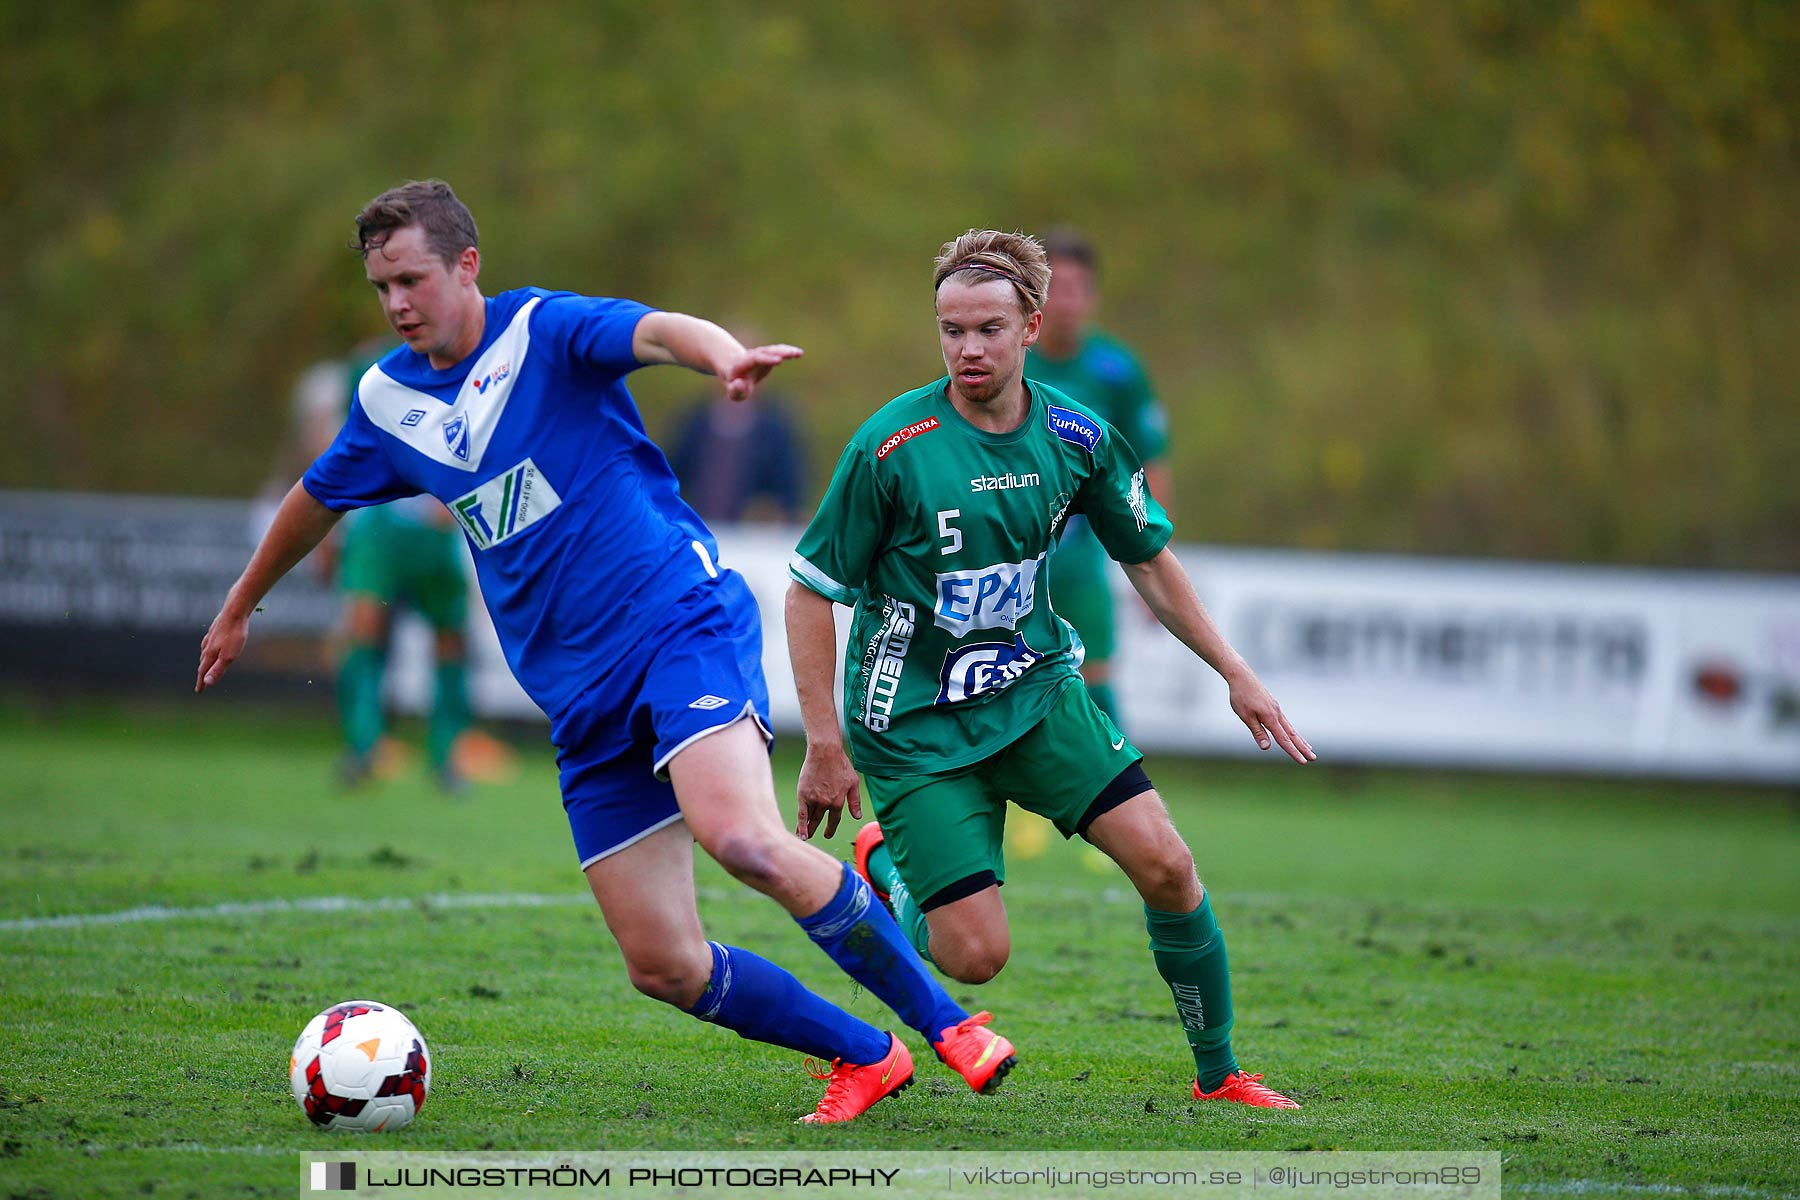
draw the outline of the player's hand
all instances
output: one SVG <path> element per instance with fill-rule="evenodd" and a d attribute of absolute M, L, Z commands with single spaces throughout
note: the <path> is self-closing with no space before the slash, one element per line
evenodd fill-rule
<path fill-rule="evenodd" d="M 756 388 L 775 367 L 788 360 L 801 357 L 804 353 L 800 348 L 785 344 L 773 344 L 748 348 L 738 360 L 725 370 L 721 377 L 728 398 L 733 401 L 744 401 L 752 396 Z"/>
<path fill-rule="evenodd" d="M 852 817 L 861 820 L 862 808 L 858 775 L 841 746 L 819 747 L 809 745 L 799 778 L 796 835 L 808 841 L 823 821 L 823 835 L 828 839 L 834 837 L 846 804 Z"/>
<path fill-rule="evenodd" d="M 1260 749 L 1268 750 L 1271 740 L 1297 762 L 1303 764 L 1316 759 L 1316 752 L 1292 726 L 1270 692 L 1253 673 L 1247 671 L 1230 681 L 1230 700 L 1232 709 L 1251 731 Z"/>
<path fill-rule="evenodd" d="M 201 643 L 201 654 L 196 679 L 195 692 L 200 693 L 216 682 L 241 654 L 248 638 L 248 618 L 231 618 L 222 610 L 214 619 Z"/>

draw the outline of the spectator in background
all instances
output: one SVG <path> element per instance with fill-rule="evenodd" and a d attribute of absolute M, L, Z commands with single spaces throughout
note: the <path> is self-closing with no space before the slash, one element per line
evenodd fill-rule
<path fill-rule="evenodd" d="M 734 403 L 721 393 L 697 400 L 683 416 L 668 444 L 668 458 L 680 485 L 681 497 L 710 525 L 748 521 L 798 524 L 806 515 L 801 508 L 806 465 L 803 448 L 781 394 L 763 391 L 756 406 Z M 754 330 L 733 330 L 744 344 L 759 344 L 762 340 Z"/>
<path fill-rule="evenodd" d="M 1090 323 L 1099 299 L 1097 254 L 1085 235 L 1064 226 L 1048 233 L 1043 242 L 1053 272 L 1044 306 L 1041 337 L 1029 350 L 1024 369 L 1025 378 L 1044 382 L 1092 409 L 1121 434 L 1144 465 L 1147 489 L 1166 510 L 1173 506 L 1166 457 L 1168 442 L 1166 417 L 1135 354 Z M 1052 554 L 1049 576 L 1053 609 L 1076 629 L 1086 650 L 1081 674 L 1092 698 L 1118 724 L 1119 714 L 1113 690 L 1111 661 L 1115 647 L 1115 617 L 1110 585 L 1114 567 L 1084 517 L 1073 515 Z"/>

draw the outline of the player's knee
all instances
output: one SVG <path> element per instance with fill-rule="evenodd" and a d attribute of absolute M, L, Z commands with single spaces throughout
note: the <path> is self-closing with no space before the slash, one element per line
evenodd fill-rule
<path fill-rule="evenodd" d="M 627 954 L 626 963 L 629 978 L 634 988 L 648 997 L 682 1008 L 690 1008 L 704 992 L 711 975 L 711 955 L 707 953 L 702 964 L 701 956 L 660 952 Z"/>
<path fill-rule="evenodd" d="M 714 846 L 706 847 L 713 858 L 736 879 L 765 894 L 773 892 L 783 880 L 783 860 L 780 846 L 759 831 L 737 831 L 724 835 Z"/>
<path fill-rule="evenodd" d="M 1179 840 L 1160 848 L 1140 865 L 1135 877 L 1142 897 L 1151 907 L 1167 911 L 1185 911 L 1199 904 L 1201 890 L 1191 851 Z"/>
<path fill-rule="evenodd" d="M 995 978 L 1005 966 L 1010 956 L 1010 938 L 943 939 L 933 936 L 931 943 L 932 956 L 943 971 L 958 982 L 969 984 L 982 984 Z"/>

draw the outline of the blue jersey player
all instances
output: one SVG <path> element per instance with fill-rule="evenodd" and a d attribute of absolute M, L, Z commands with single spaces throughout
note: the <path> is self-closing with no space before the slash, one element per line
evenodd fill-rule
<path fill-rule="evenodd" d="M 888 1005 L 976 1090 L 992 1091 L 1013 1061 L 1012 1045 L 951 1001 L 864 882 L 844 864 L 787 833 L 774 796 L 758 608 L 742 577 L 719 566 L 714 538 L 683 500 L 663 453 L 649 440 L 623 377 L 644 364 L 677 364 L 717 376 L 732 399 L 745 400 L 774 367 L 802 352 L 784 344 L 746 349 L 715 323 L 622 301 L 531 288 L 483 296 L 475 221 L 446 183 L 409 182 L 372 200 L 357 217 L 358 248 L 388 322 L 405 342 L 363 375 L 345 427 L 290 492 L 203 640 L 195 690 L 213 685 L 243 650 L 255 605 L 349 510 L 428 492 L 448 507 L 471 546 L 482 592 L 514 675 L 551 719 L 562 792 L 581 865 L 638 990 L 703 1020 L 831 1062 L 826 1093 L 806 1122 L 848 1121 L 911 1081 L 912 1061 L 905 1043 L 811 992 L 785 970 L 748 950 L 705 940 L 695 906 L 692 845 L 696 842 L 738 879 L 778 901 L 841 968 Z"/>

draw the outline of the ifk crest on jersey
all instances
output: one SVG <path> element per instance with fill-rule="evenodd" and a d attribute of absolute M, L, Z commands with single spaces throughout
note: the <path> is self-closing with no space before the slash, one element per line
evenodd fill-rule
<path fill-rule="evenodd" d="M 467 461 L 469 457 L 469 423 L 466 415 L 458 414 L 443 425 L 443 434 L 446 444 L 450 451 L 463 461 Z"/>

